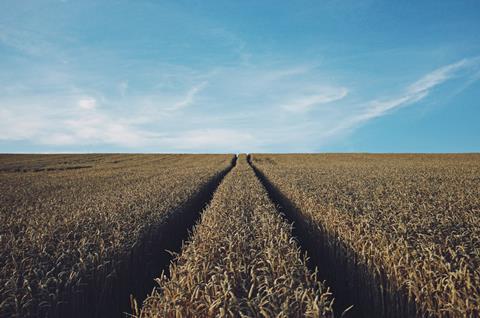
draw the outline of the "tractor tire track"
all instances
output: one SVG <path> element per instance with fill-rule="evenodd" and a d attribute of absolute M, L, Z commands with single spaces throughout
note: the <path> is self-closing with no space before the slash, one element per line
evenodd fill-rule
<path fill-rule="evenodd" d="M 247 155 L 247 161 L 266 190 L 271 200 L 276 206 L 278 211 L 287 218 L 288 222 L 293 223 L 293 234 L 299 243 L 300 248 L 308 257 L 308 262 L 307 264 L 312 272 L 317 271 L 320 280 L 325 281 L 327 286 L 331 287 L 334 298 L 333 310 L 336 317 L 376 317 L 374 313 L 366 310 L 361 307 L 355 302 L 358 291 L 352 287 L 351 283 L 342 279 L 342 275 L 331 275 L 330 271 L 324 270 L 327 268 L 343 268 L 342 264 L 337 264 L 335 260 L 329 257 L 329 252 L 322 248 L 325 244 L 326 238 L 312 227 L 295 206 L 280 190 L 276 188 L 262 172 L 253 165 L 251 154 Z"/>
<path fill-rule="evenodd" d="M 183 242 L 187 239 L 190 232 L 200 216 L 201 211 L 209 204 L 217 188 L 226 175 L 231 171 L 236 164 L 238 157 L 234 156 L 230 165 L 211 179 L 196 195 L 183 205 L 170 212 L 167 217 L 158 224 L 154 224 L 148 229 L 140 240 L 135 244 L 128 257 L 123 259 L 116 265 L 114 274 L 110 275 L 106 284 L 96 284 L 95 277 L 91 277 L 85 281 L 84 286 L 78 293 L 77 297 L 59 308 L 56 317 L 108 317 L 116 318 L 131 314 L 132 310 L 132 300 L 141 304 L 148 294 L 155 286 L 154 279 L 164 272 L 168 274 L 169 266 L 174 254 L 180 251 Z"/>

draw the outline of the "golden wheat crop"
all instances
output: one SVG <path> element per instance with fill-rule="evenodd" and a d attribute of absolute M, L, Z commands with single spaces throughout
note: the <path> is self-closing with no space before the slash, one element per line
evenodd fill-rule
<path fill-rule="evenodd" d="M 60 317 L 67 306 L 70 313 L 89 307 L 100 316 L 97 306 L 105 299 L 113 297 L 107 288 L 121 274 L 119 268 L 126 268 L 136 261 L 131 249 L 142 248 L 141 239 L 148 234 L 151 228 L 160 224 L 171 214 L 183 207 L 209 181 L 229 166 L 232 157 L 228 155 L 1 155 L 0 160 L 0 317 Z"/>
<path fill-rule="evenodd" d="M 308 270 L 297 243 L 291 236 L 291 226 L 281 216 L 270 201 L 265 190 L 246 161 L 244 156 L 240 156 L 238 164 L 225 178 L 215 193 L 210 205 L 203 212 L 201 220 L 194 230 L 190 241 L 186 244 L 170 270 L 170 278 L 163 276 L 157 279 L 159 286 L 144 303 L 139 316 L 143 318 L 160 317 L 332 317 L 331 294 L 317 279 L 316 275 Z"/>
<path fill-rule="evenodd" d="M 336 279 L 344 279 L 354 291 L 355 301 L 377 316 L 392 317 L 422 316 L 439 317 L 479 317 L 480 310 L 480 155 L 341 155 L 332 154 L 328 155 L 253 155 L 254 164 L 275 188 L 284 194 L 308 225 L 313 239 L 320 237 L 318 248 L 325 250 L 323 255 L 338 264 L 330 269 L 330 275 Z"/>
<path fill-rule="evenodd" d="M 132 297 L 134 313 L 141 318 L 191 316 L 266 317 L 333 316 L 333 296 L 349 305 L 351 300 L 355 305 L 348 314 L 384 317 L 478 317 L 480 308 L 480 155 L 253 155 L 254 172 L 242 155 L 237 165 L 224 179 L 186 244 L 170 268 L 169 274 L 157 278 L 158 286 L 140 307 Z M 185 211 L 199 209 L 198 197 L 214 189 L 213 180 L 220 180 L 230 167 L 232 156 L 223 155 L 1 155 L 0 161 L 0 317 L 20 317 L 113 316 L 110 303 L 128 305 L 128 293 L 145 293 L 139 284 L 152 274 L 141 272 L 155 266 L 156 252 L 163 253 L 174 236 L 182 237 L 179 231 L 188 229 Z M 268 197 L 267 188 L 271 196 L 296 223 L 296 233 L 302 236 L 301 241 L 319 267 L 320 276 L 309 270 L 298 243 L 292 236 L 292 228 Z M 334 295 L 319 281 L 320 277 L 332 285 Z"/>

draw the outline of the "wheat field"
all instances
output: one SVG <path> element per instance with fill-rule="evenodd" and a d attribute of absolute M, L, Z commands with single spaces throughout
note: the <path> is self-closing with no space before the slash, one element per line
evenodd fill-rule
<path fill-rule="evenodd" d="M 365 317 L 479 317 L 480 311 L 480 155 L 348 154 L 152 155 L 92 154 L 88 155 L 0 155 L 0 317 Z"/>

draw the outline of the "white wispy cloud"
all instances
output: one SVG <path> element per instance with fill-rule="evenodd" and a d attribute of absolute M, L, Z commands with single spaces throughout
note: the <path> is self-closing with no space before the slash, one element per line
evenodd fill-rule
<path fill-rule="evenodd" d="M 128 149 L 147 149 L 166 152 L 239 151 L 310 151 L 346 135 L 372 119 L 386 115 L 402 107 L 416 103 L 430 95 L 445 82 L 456 78 L 466 82 L 478 79 L 479 59 L 467 59 L 439 68 L 420 77 L 395 94 L 363 100 L 357 89 L 330 82 L 327 76 L 317 76 L 315 70 L 307 65 L 265 66 L 216 68 L 202 75 L 188 69 L 182 73 L 181 69 L 172 67 L 172 75 L 164 74 L 165 82 L 160 82 L 154 89 L 143 92 L 120 81 L 112 84 L 113 95 L 102 94 L 91 87 L 82 88 L 70 82 L 70 77 L 55 76 L 50 85 L 56 87 L 60 82 L 64 94 L 53 97 L 47 92 L 26 91 L 22 86 L 9 88 L 9 97 L 0 96 L 0 140 L 28 141 L 35 144 L 60 147 L 75 147 L 85 145 L 111 145 Z M 175 76 L 175 83 L 186 82 L 180 87 L 168 87 Z M 308 116 L 292 116 L 296 114 L 308 113 Z M 193 105 L 188 111 L 179 111 Z M 130 94 L 122 93 L 127 87 Z"/>
<path fill-rule="evenodd" d="M 295 112 L 305 112 L 311 109 L 316 105 L 325 104 L 340 100 L 344 98 L 348 95 L 348 89 L 344 87 L 337 88 L 326 88 L 322 89 L 316 94 L 301 96 L 297 99 L 290 102 L 282 106 L 282 108 L 288 111 Z"/>
<path fill-rule="evenodd" d="M 182 99 L 173 104 L 173 106 L 168 108 L 168 110 L 178 110 L 189 106 L 193 104 L 194 104 L 196 95 L 203 89 L 207 86 L 207 82 L 203 82 L 199 84 L 194 86 L 190 89 L 188 91 Z"/>
<path fill-rule="evenodd" d="M 234 129 L 226 129 L 208 128 L 206 129 L 188 130 L 184 132 L 177 133 L 173 133 L 165 137 L 159 138 L 154 141 L 158 144 L 167 145 L 172 148 L 179 150 L 190 151 L 204 151 L 204 149 L 209 149 L 209 151 L 219 152 L 240 151 L 246 151 L 258 148 L 258 142 L 251 133 Z"/>
<path fill-rule="evenodd" d="M 388 98 L 381 100 L 374 100 L 367 104 L 364 113 L 366 119 L 377 117 L 389 111 L 399 107 L 417 102 L 423 99 L 429 95 L 433 89 L 447 81 L 457 76 L 470 78 L 472 74 L 471 75 L 472 68 L 477 68 L 480 61 L 478 58 L 472 58 L 470 59 L 464 59 L 455 63 L 441 67 L 425 75 L 407 87 L 404 92 L 399 95 L 392 98 Z"/>
<path fill-rule="evenodd" d="M 41 141 L 45 144 L 56 145 L 66 144 L 68 145 L 83 144 L 102 144 L 102 143 L 120 146 L 131 147 L 138 147 L 146 144 L 148 134 L 122 121 L 100 113 L 96 113 L 88 116 L 81 116 L 75 119 L 67 119 L 62 122 L 66 129 L 60 132 L 53 133 L 52 137 Z"/>
<path fill-rule="evenodd" d="M 475 59 L 468 60 L 467 58 L 452 64 L 441 67 L 424 76 L 420 79 L 409 86 L 406 91 L 406 95 L 413 95 L 418 94 L 424 92 L 428 92 L 432 88 L 443 83 L 455 75 L 456 72 L 465 68 L 475 62 Z"/>
<path fill-rule="evenodd" d="M 77 107 L 73 103 L 69 108 L 67 98 L 55 104 L 45 99 L 41 99 L 37 97 L 37 101 L 23 100 L 18 103 L 4 104 L 0 105 L 0 119 L 3 123 L 0 127 L 0 140 L 27 140 L 36 144 L 54 146 L 74 146 L 106 144 L 129 147 L 144 146 L 147 135 L 146 133 L 122 119 L 114 116 L 110 113 L 103 112 L 93 107 L 91 100 L 82 100 L 87 108 Z"/>
<path fill-rule="evenodd" d="M 96 108 L 97 104 L 97 102 L 95 98 L 89 97 L 84 97 L 86 98 L 81 98 L 78 102 L 78 106 L 82 109 L 87 110 L 91 110 Z"/>
<path fill-rule="evenodd" d="M 351 108 L 347 108 L 334 126 L 321 132 L 320 135 L 324 138 L 334 137 L 351 131 L 355 128 L 373 119 L 386 115 L 399 108 L 416 103 L 430 95 L 435 88 L 448 81 L 454 78 L 464 78 L 469 82 L 476 79 L 475 74 L 480 65 L 480 58 L 476 57 L 475 58 L 465 59 L 455 63 L 440 67 L 425 75 L 405 88 L 402 92 L 395 96 L 387 97 L 383 97 L 364 102 Z"/>
<path fill-rule="evenodd" d="M 0 119 L 2 123 L 0 126 L 0 140 L 11 140 L 15 141 L 28 140 L 34 140 L 39 131 L 45 129 L 46 121 L 35 113 L 38 109 L 33 108 L 26 109 L 18 108 L 10 109 L 0 104 Z"/>

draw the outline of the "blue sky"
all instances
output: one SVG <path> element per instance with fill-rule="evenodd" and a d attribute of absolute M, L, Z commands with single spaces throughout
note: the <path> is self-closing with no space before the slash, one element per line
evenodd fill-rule
<path fill-rule="evenodd" d="M 0 152 L 358 152 L 479 152 L 480 147 L 480 1 L 228 1 L 27 1 L 5 0 L 0 2 Z"/>

